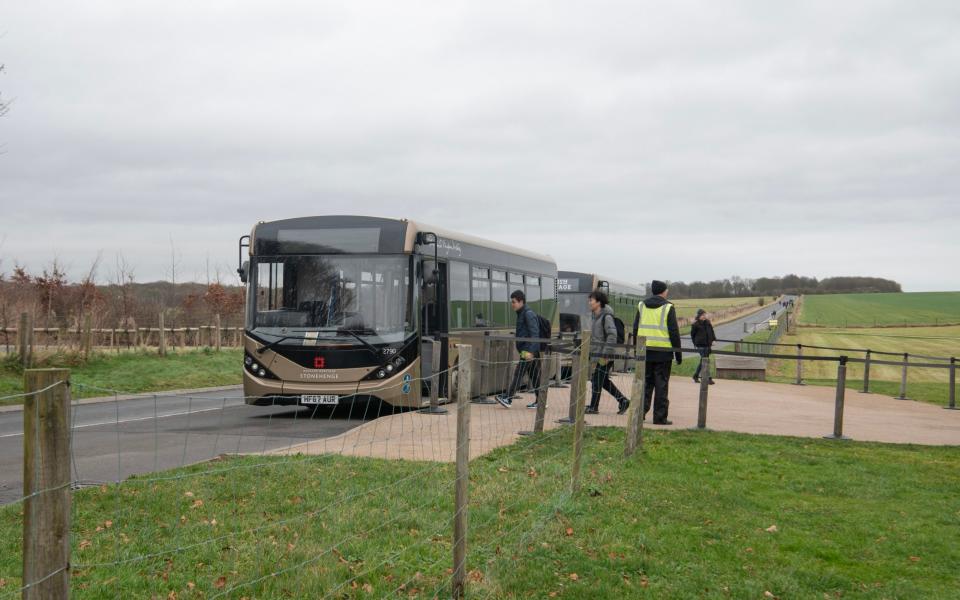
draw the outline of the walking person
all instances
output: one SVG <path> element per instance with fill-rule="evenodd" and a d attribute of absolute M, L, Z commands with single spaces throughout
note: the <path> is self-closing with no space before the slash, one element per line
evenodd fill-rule
<path fill-rule="evenodd" d="M 647 340 L 644 406 L 644 416 L 648 413 L 653 405 L 653 424 L 671 425 L 672 421 L 668 420 L 669 401 L 668 396 L 669 381 L 671 373 L 671 361 L 675 358 L 677 366 L 682 364 L 682 353 L 671 349 L 681 347 L 681 340 L 674 306 L 666 300 L 668 293 L 668 286 L 662 281 L 654 280 L 651 285 L 652 296 L 639 303 L 633 329 L 636 336 L 646 336 Z"/>
<path fill-rule="evenodd" d="M 700 355 L 701 359 L 693 376 L 694 382 L 699 383 L 701 374 L 705 364 L 707 365 L 705 376 L 709 378 L 709 384 L 713 385 L 715 382 L 709 372 L 709 366 L 707 358 L 710 354 L 712 345 L 716 340 L 714 329 L 705 310 L 701 308 L 697 311 L 695 320 L 691 327 L 690 335 L 693 343 Z"/>
<path fill-rule="evenodd" d="M 600 355 L 604 354 L 608 346 L 617 344 L 618 334 L 614 311 L 608 304 L 608 298 L 606 294 L 595 290 L 588 297 L 588 307 L 591 312 L 591 346 L 597 348 Z M 613 367 L 613 360 L 601 357 L 596 361 L 591 378 L 592 388 L 591 404 L 585 410 L 586 414 L 598 414 L 600 396 L 604 389 L 618 401 L 618 414 L 624 414 L 629 406 L 629 401 L 620 391 L 610 379 L 610 373 Z"/>
<path fill-rule="evenodd" d="M 510 295 L 511 305 L 517 316 L 515 335 L 517 339 L 515 343 L 521 359 L 516 366 L 507 392 L 495 396 L 495 400 L 505 408 L 511 408 L 512 400 L 520 386 L 525 376 L 529 376 L 532 390 L 536 390 L 539 386 L 540 372 L 539 364 L 540 354 L 540 343 L 534 342 L 522 341 L 522 338 L 538 338 L 540 333 L 540 321 L 538 316 L 532 309 L 527 306 L 525 296 L 522 290 L 516 290 Z"/>

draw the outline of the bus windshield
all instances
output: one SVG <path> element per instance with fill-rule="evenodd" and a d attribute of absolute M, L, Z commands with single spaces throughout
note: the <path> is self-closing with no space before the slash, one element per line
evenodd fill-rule
<path fill-rule="evenodd" d="M 402 341 L 414 330 L 411 287 L 411 260 L 404 255 L 352 256 L 285 255 L 256 257 L 253 269 L 255 291 L 248 314 L 248 324 L 255 331 L 266 334 L 290 336 L 291 340 L 322 340 L 330 338 L 357 342 L 356 335 L 375 343 L 394 343 Z"/>

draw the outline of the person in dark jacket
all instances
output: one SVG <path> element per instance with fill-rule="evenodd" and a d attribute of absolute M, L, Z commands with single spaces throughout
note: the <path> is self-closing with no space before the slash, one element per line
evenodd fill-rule
<path fill-rule="evenodd" d="M 540 371 L 539 367 L 540 351 L 540 343 L 534 342 L 522 341 L 522 338 L 538 338 L 540 330 L 539 319 L 536 313 L 526 305 L 524 292 L 520 290 L 516 290 L 510 295 L 511 305 L 517 316 L 515 335 L 517 339 L 516 348 L 520 355 L 520 359 L 516 367 L 509 387 L 506 393 L 495 396 L 495 400 L 506 408 L 511 408 L 512 400 L 526 375 L 530 377 L 531 387 L 535 390 L 539 387 Z"/>
<path fill-rule="evenodd" d="M 715 332 L 711 323 L 705 310 L 701 308 L 697 311 L 695 320 L 691 327 L 690 336 L 701 357 L 700 363 L 697 368 L 693 376 L 693 380 L 698 384 L 700 381 L 700 375 L 706 361 L 706 357 L 710 355 L 712 345 L 716 340 Z M 709 379 L 709 384 L 713 385 L 715 383 L 708 370 L 706 374 Z"/>
<path fill-rule="evenodd" d="M 681 346 L 681 338 L 674 306 L 666 300 L 668 289 L 666 283 L 654 279 L 651 286 L 652 296 L 644 300 L 638 308 L 635 319 L 633 329 L 635 336 L 644 335 L 648 337 L 645 374 L 644 415 L 649 412 L 655 395 L 655 401 L 653 419 L 654 424 L 669 425 L 673 423 L 667 419 L 669 405 L 668 392 L 671 369 L 671 361 L 675 358 L 677 365 L 682 364 L 682 353 L 671 350 Z M 661 309 L 666 312 L 661 321 L 661 327 L 666 330 L 654 331 L 657 327 L 646 324 L 641 312 L 641 306 L 645 309 L 650 309 L 647 314 L 659 314 Z"/>
<path fill-rule="evenodd" d="M 600 355 L 608 352 L 608 346 L 615 346 L 617 342 L 617 329 L 614 311 L 608 304 L 608 297 L 604 292 L 594 291 L 588 296 L 588 307 L 591 312 L 591 337 L 592 345 Z M 586 414 L 598 414 L 600 397 L 603 389 L 615 397 L 618 403 L 618 414 L 624 414 L 629 406 L 629 401 L 610 379 L 610 372 L 613 367 L 613 360 L 606 358 L 598 358 L 591 377 L 592 387 L 591 402 L 585 410 Z M 609 349 L 609 353 L 615 353 L 616 349 Z"/>

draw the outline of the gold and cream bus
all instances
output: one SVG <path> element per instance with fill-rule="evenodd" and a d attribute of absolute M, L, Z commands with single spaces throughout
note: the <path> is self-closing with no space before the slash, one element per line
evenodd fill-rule
<path fill-rule="evenodd" d="M 523 290 L 533 310 L 556 322 L 556 263 L 551 257 L 407 220 L 357 216 L 318 216 L 257 223 L 249 236 L 240 238 L 240 277 L 247 286 L 245 323 L 244 392 L 248 404 L 334 405 L 372 397 L 395 406 L 420 407 L 429 402 L 425 382 L 431 374 L 430 356 L 433 340 L 440 340 L 440 396 L 455 397 L 456 378 L 444 376 L 457 360 L 454 343 L 470 343 L 479 349 L 487 333 L 512 333 L 516 319 L 508 300 L 512 290 Z M 484 377 L 486 390 L 475 377 L 474 395 L 493 393 L 502 376 Z M 509 355 L 512 344 L 501 344 Z"/>

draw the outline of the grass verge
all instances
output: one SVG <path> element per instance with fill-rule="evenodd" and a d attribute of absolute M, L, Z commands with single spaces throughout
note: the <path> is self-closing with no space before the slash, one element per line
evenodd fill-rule
<path fill-rule="evenodd" d="M 205 349 L 170 352 L 164 357 L 159 356 L 156 351 L 137 351 L 118 354 L 96 353 L 86 360 L 76 353 L 62 353 L 44 356 L 38 359 L 36 368 L 59 367 L 71 369 L 71 377 L 74 382 L 129 393 L 150 392 L 238 384 L 242 383 L 242 349 L 230 348 L 217 352 L 211 349 Z M 12 357 L 0 363 L 0 397 L 23 392 L 23 372 Z M 73 397 L 87 397 L 105 395 L 102 391 L 75 386 L 72 390 Z M 5 400 L 0 399 L 0 404 L 22 404 L 22 397 Z"/>
<path fill-rule="evenodd" d="M 960 525 L 958 505 L 960 454 L 956 448 L 853 443 L 711 432 L 647 431 L 644 454 L 632 460 L 622 459 L 622 430 L 588 428 L 582 492 L 574 498 L 565 493 L 570 456 L 569 429 L 526 440 L 472 461 L 468 598 L 837 598 L 944 598 L 957 597 Z M 75 493 L 73 597 L 250 598 L 325 597 L 428 597 L 446 590 L 450 559 L 453 470 L 452 465 L 325 456 L 317 457 L 251 457 L 225 460 Z M 9 590 L 19 585 L 20 505 L 0 508 L 0 574 Z"/>

